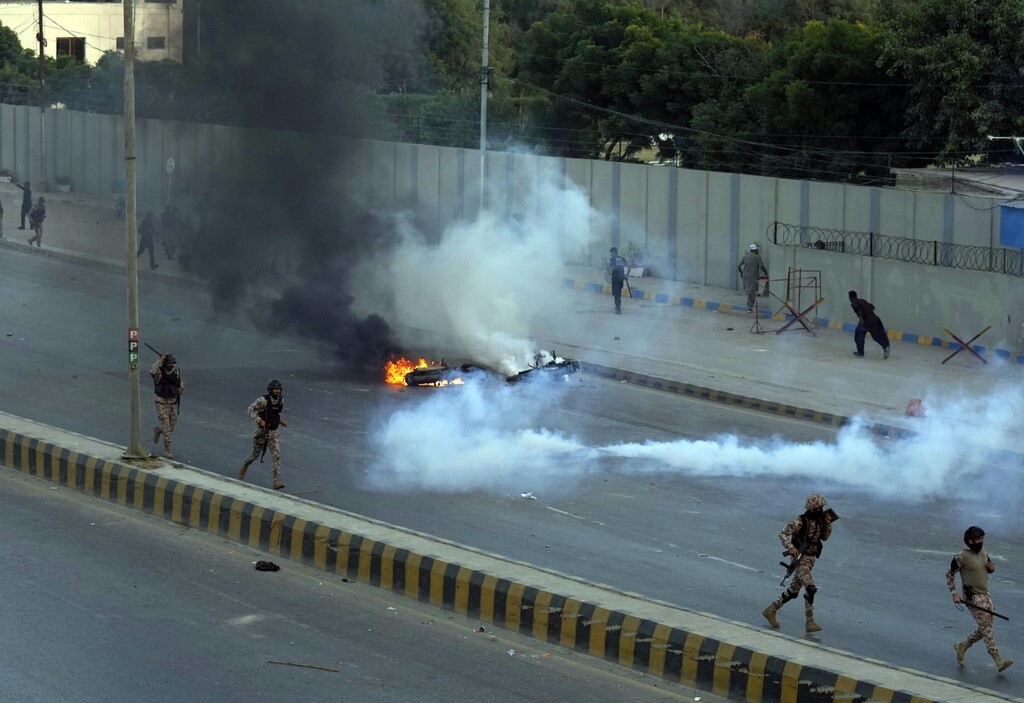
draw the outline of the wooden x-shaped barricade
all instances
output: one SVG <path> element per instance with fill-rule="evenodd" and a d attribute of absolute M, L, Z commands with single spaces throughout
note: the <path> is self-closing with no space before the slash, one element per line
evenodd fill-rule
<path fill-rule="evenodd" d="M 988 331 L 992 327 L 989 325 L 966 342 L 947 328 L 943 330 L 958 343 L 962 345 L 940 363 L 944 364 L 965 349 L 975 356 L 979 360 L 985 365 L 988 361 L 975 351 L 970 345 L 977 339 Z"/>
<path fill-rule="evenodd" d="M 817 336 L 808 323 L 806 316 L 824 301 L 824 298 L 818 298 L 816 301 L 801 311 L 797 311 L 789 300 L 783 301 L 784 307 L 778 311 L 781 313 L 783 309 L 788 310 L 792 317 L 775 333 L 778 335 L 785 331 L 794 324 L 798 323 L 808 332 L 813 336 Z"/>

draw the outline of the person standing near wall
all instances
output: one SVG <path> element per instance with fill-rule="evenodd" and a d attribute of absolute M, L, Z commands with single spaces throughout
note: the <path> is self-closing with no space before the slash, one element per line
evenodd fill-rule
<path fill-rule="evenodd" d="M 29 212 L 33 206 L 32 194 L 30 182 L 26 180 L 23 184 L 14 183 L 15 186 L 23 191 L 23 194 L 21 210 L 21 223 L 18 229 L 22 230 L 26 229 L 25 224 L 25 219 Z"/>
<path fill-rule="evenodd" d="M 626 272 L 630 265 L 627 259 L 619 255 L 617 247 L 613 247 L 609 250 L 611 255 L 608 264 L 608 268 L 611 278 L 611 285 L 615 308 L 614 307 L 615 314 L 621 314 L 621 294 L 623 286 L 625 282 Z"/>
<path fill-rule="evenodd" d="M 748 252 L 743 258 L 737 268 L 742 280 L 744 289 L 747 295 L 747 304 L 748 312 L 753 312 L 756 300 L 759 276 L 762 271 L 767 278 L 768 272 L 759 253 L 758 244 L 752 243 L 749 247 Z"/>

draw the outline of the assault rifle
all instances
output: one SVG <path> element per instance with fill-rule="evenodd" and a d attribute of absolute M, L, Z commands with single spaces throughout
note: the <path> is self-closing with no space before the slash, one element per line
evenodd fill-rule
<path fill-rule="evenodd" d="M 784 585 L 787 580 L 791 577 L 796 570 L 799 563 L 806 551 L 806 545 L 796 556 L 791 558 L 791 560 L 788 564 L 780 560 L 779 564 L 786 569 L 786 573 L 780 583 L 780 586 Z M 837 513 L 831 508 L 827 508 L 824 513 L 827 517 L 829 523 L 836 522 L 839 518 Z M 783 552 L 783 556 L 789 556 L 789 552 Z"/>
<path fill-rule="evenodd" d="M 144 342 L 144 345 L 159 356 L 163 357 L 164 355 L 147 343 Z M 178 411 L 180 411 L 181 398 L 181 394 L 179 391 L 176 395 L 176 403 Z"/>
<path fill-rule="evenodd" d="M 961 603 L 969 608 L 982 612 L 989 614 L 1007 621 L 1009 621 L 1009 618 L 992 610 L 979 606 L 970 603 L 962 600 Z"/>

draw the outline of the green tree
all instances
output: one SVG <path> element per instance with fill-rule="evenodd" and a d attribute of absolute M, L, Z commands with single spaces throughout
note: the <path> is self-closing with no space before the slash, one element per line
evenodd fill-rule
<path fill-rule="evenodd" d="M 1020 79 L 1024 66 L 1024 4 L 1016 0 L 918 0 L 914 2 L 882 0 L 879 15 L 885 29 L 883 59 L 896 79 L 909 85 L 905 136 L 919 149 L 936 152 L 940 158 L 957 160 L 992 148 L 984 137 L 994 133 L 1021 134 L 1024 130 L 1024 85 Z"/>
<path fill-rule="evenodd" d="M 810 22 L 790 33 L 777 49 L 773 62 L 775 68 L 764 80 L 748 89 L 745 95 L 758 137 L 751 139 L 770 146 L 749 146 L 757 155 L 761 172 L 793 177 L 806 177 L 834 180 L 885 176 L 894 164 L 892 154 L 905 146 L 900 138 L 906 106 L 903 89 L 887 72 L 882 56 L 883 35 L 877 27 L 840 20 L 826 22 Z"/>

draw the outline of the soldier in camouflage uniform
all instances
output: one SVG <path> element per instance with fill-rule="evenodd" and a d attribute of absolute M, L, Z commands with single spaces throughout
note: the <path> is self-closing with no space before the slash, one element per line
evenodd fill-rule
<path fill-rule="evenodd" d="M 171 354 L 164 354 L 159 357 L 149 369 L 150 375 L 154 382 L 155 402 L 158 420 L 160 425 L 153 428 L 153 444 L 157 443 L 163 435 L 164 451 L 164 457 L 173 458 L 171 447 L 172 436 L 176 425 L 180 400 L 180 396 L 184 389 L 180 372 L 175 368 L 176 358 Z"/>
<path fill-rule="evenodd" d="M 779 628 L 779 623 L 776 618 L 777 611 L 787 602 L 796 598 L 803 587 L 805 590 L 806 633 L 819 632 L 823 628 L 815 622 L 813 616 L 813 604 L 817 588 L 814 583 L 812 572 L 814 565 L 822 550 L 822 542 L 830 537 L 832 529 L 832 517 L 834 513 L 826 512 L 827 501 L 820 493 L 813 493 L 805 501 L 805 512 L 786 525 L 779 537 L 785 549 L 792 558 L 799 558 L 795 575 L 788 588 L 761 613 L 773 628 Z"/>
<path fill-rule="evenodd" d="M 988 591 L 988 575 L 994 572 L 996 568 L 983 546 L 985 532 L 981 527 L 971 526 L 964 533 L 965 548 L 952 559 L 949 569 L 946 574 L 946 581 L 955 604 L 965 603 L 979 626 L 963 641 L 954 644 L 958 664 L 964 667 L 964 657 L 967 649 L 979 641 L 983 640 L 1000 673 L 1013 664 L 1013 659 L 1002 660 L 993 634 L 993 614 L 994 606 Z M 959 571 L 964 593 L 962 598 L 956 591 L 955 576 Z"/>
<path fill-rule="evenodd" d="M 283 386 L 279 380 L 273 379 L 267 383 L 267 394 L 259 397 L 248 407 L 248 414 L 258 424 L 253 439 L 253 447 L 251 453 L 245 460 L 238 474 L 240 479 L 244 479 L 249 467 L 256 459 L 261 457 L 266 448 L 270 450 L 273 461 L 272 475 L 273 481 L 272 485 L 275 490 L 282 490 L 285 486 L 280 477 L 280 451 L 278 426 L 288 427 L 288 423 L 280 416 L 283 410 Z"/>

